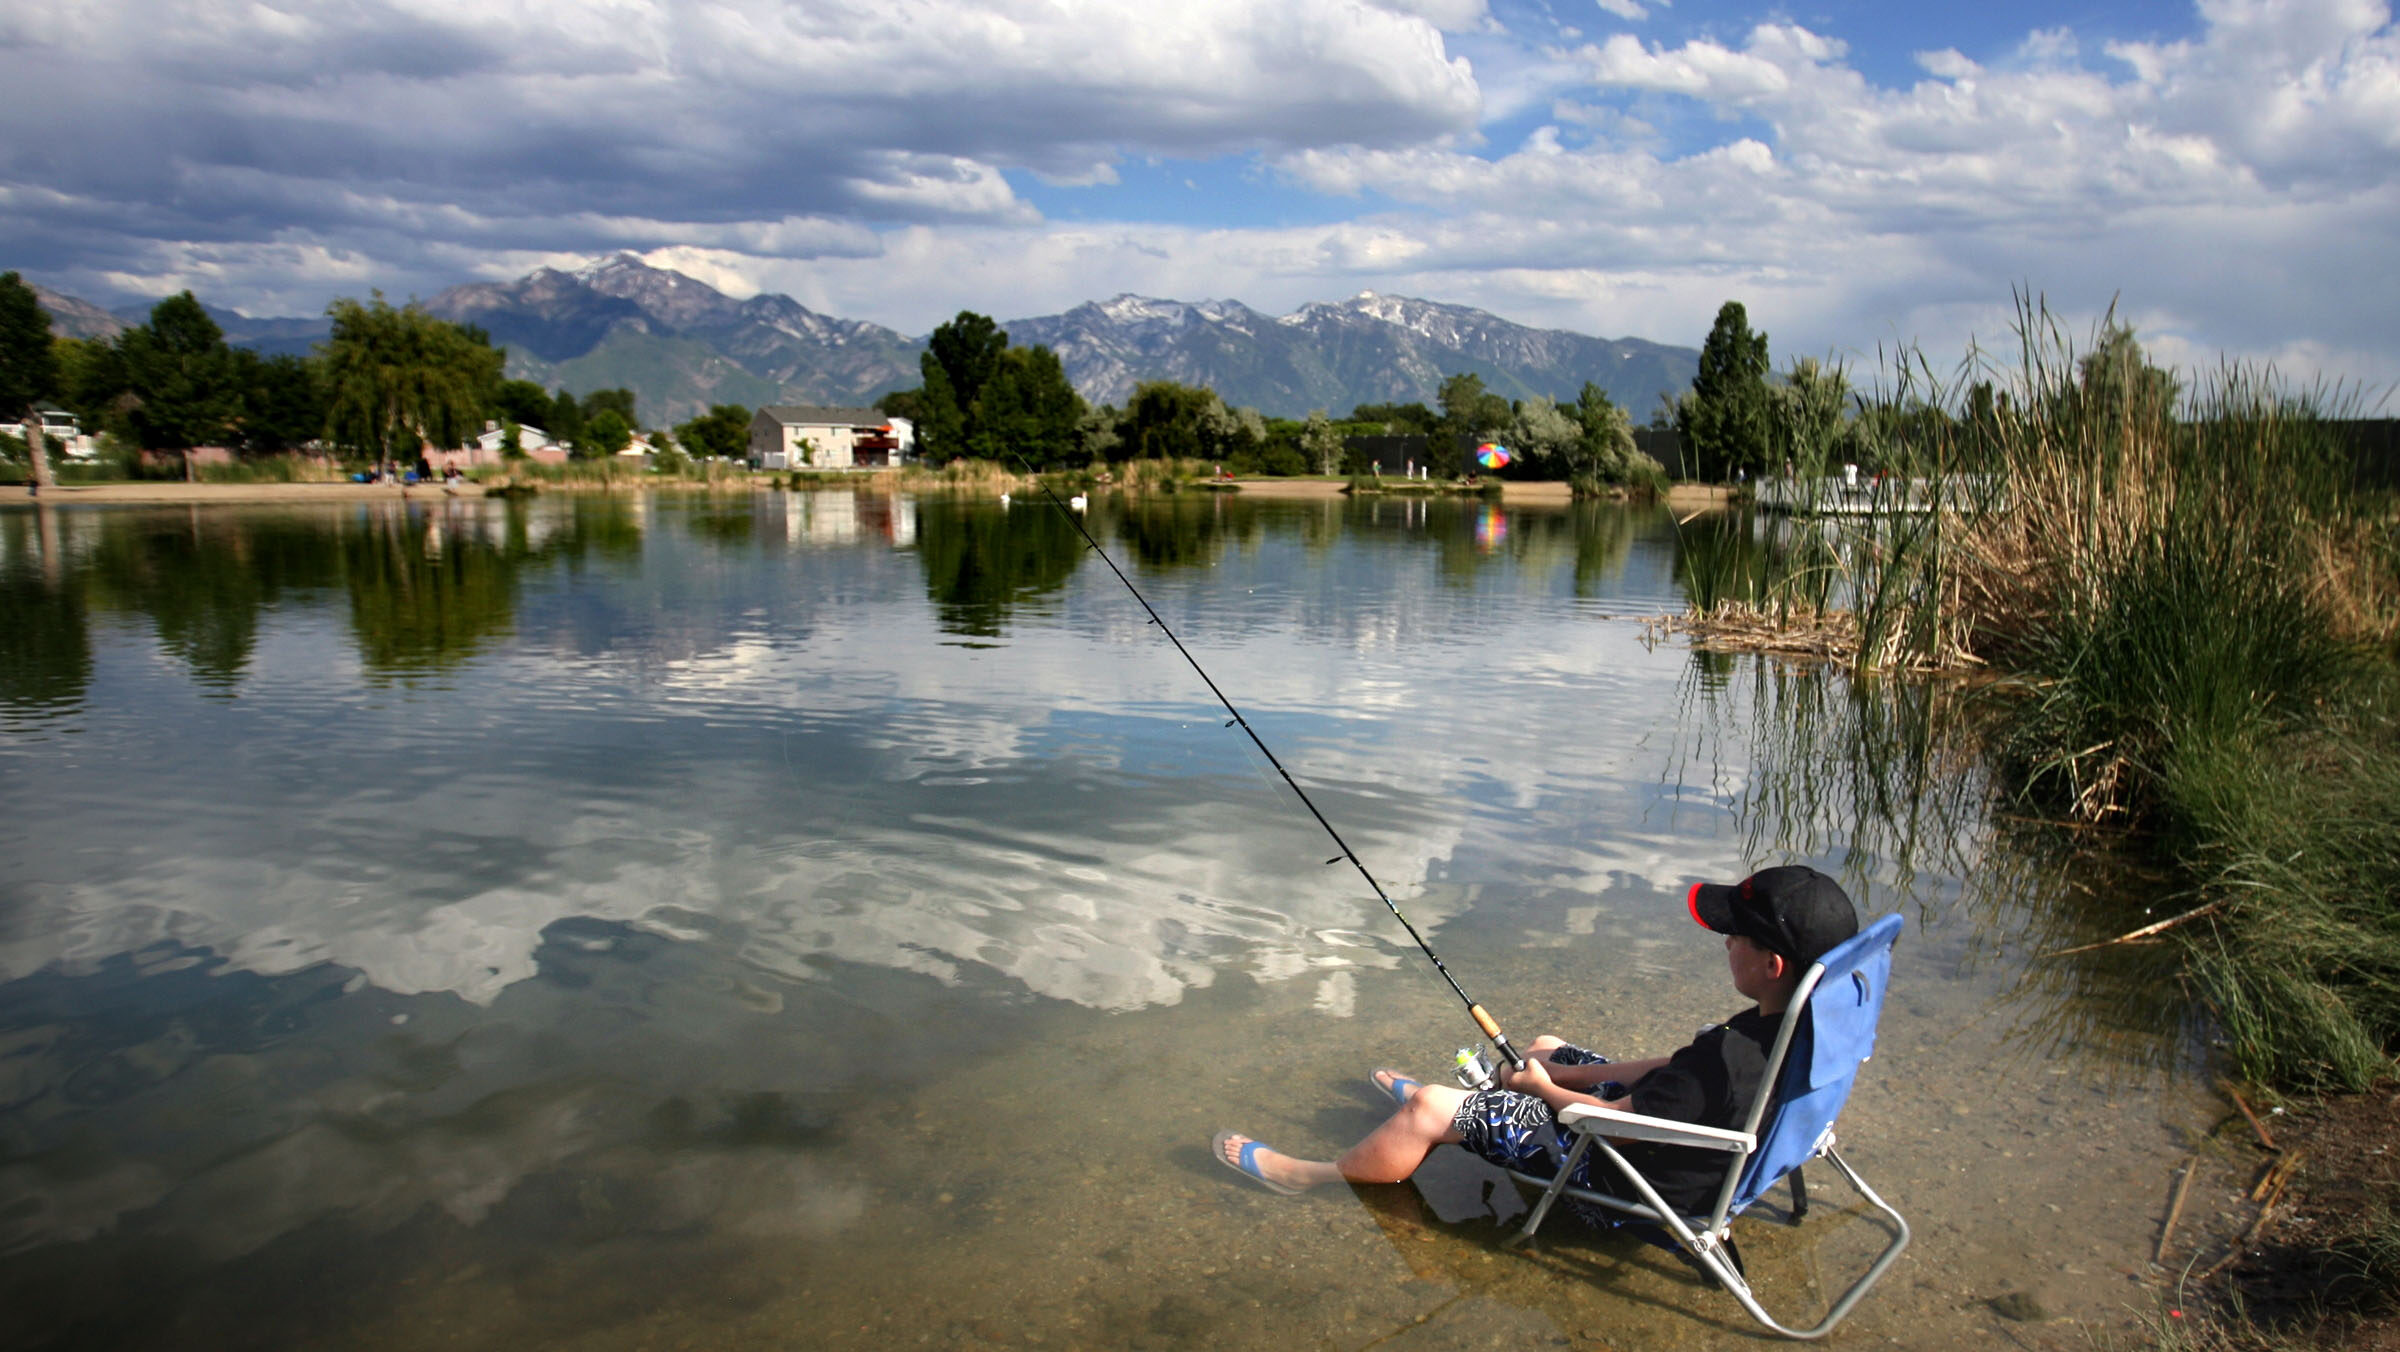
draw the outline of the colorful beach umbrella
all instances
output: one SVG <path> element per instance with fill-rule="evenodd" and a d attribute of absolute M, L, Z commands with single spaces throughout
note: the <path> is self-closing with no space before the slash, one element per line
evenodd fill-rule
<path fill-rule="evenodd" d="M 1513 458 L 1512 453 L 1498 444 L 1486 442 L 1480 445 L 1476 452 L 1477 463 L 1487 469 L 1497 469 L 1508 465 Z"/>

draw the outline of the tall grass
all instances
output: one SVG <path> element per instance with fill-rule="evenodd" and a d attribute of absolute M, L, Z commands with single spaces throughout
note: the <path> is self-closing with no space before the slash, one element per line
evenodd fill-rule
<path fill-rule="evenodd" d="M 2020 310 L 2021 363 L 2008 402 L 1967 431 L 2007 487 L 2007 508 L 1959 517 L 1939 549 L 1951 585 L 1940 595 L 1982 659 L 2025 682 L 1996 722 L 2000 767 L 2021 796 L 2058 813 L 2123 824 L 2140 847 L 2176 866 L 2203 915 L 2170 934 L 2185 954 L 2185 976 L 2236 1071 L 2255 1081 L 2297 1088 L 2360 1088 L 2389 1071 L 2400 1044 L 2400 739 L 2393 734 L 2395 582 L 2386 503 L 2353 492 L 2347 459 L 2322 418 L 2324 399 L 2285 391 L 2265 372 L 2225 367 L 2186 392 L 2114 330 L 2079 354 L 2043 310 Z"/>
<path fill-rule="evenodd" d="M 2361 494 L 2326 416 L 2344 409 L 2337 392 L 2290 392 L 2264 372 L 2234 366 L 2204 374 L 2192 388 L 2145 363 L 2128 333 L 2109 324 L 2081 351 L 2038 303 L 2022 303 L 2013 371 L 1973 364 L 1945 383 L 1907 356 L 1884 403 L 1858 420 L 1873 457 L 1892 474 L 1921 477 L 1948 510 L 1914 516 L 1788 523 L 1759 550 L 1691 550 L 1695 602 L 1810 625 L 1840 611 L 1847 661 L 1859 669 L 1988 667 L 2008 692 L 1986 726 L 1999 785 L 2042 813 L 2115 826 L 2133 849 L 2167 864 L 2196 917 L 2164 936 L 2182 952 L 2181 975 L 2236 1072 L 2289 1089 L 2359 1088 L 2391 1071 L 2400 1043 L 2400 559 L 2389 498 Z M 1967 390 L 1988 379 L 1998 397 L 1968 401 Z"/>

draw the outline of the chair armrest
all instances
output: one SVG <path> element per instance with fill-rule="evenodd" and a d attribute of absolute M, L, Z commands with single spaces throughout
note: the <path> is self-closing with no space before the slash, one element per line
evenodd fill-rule
<path fill-rule="evenodd" d="M 1756 1150 L 1756 1138 L 1748 1133 L 1644 1115 L 1600 1109 L 1582 1104 L 1570 1104 L 1558 1113 L 1560 1123 L 1571 1130 L 1616 1140 L 1637 1140 L 1747 1154 Z"/>

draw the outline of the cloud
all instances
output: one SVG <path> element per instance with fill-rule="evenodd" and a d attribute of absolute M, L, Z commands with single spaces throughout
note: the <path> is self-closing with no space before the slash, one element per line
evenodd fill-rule
<path fill-rule="evenodd" d="M 2121 292 L 2195 350 L 2380 357 L 2340 375 L 2400 376 L 2382 259 L 2400 245 L 2400 50 L 2387 5 L 2366 0 L 2207 0 L 2180 41 L 2125 41 L 2053 27 L 1985 48 L 1920 51 L 1913 82 L 1878 84 L 1849 35 L 1775 17 L 1740 34 L 1550 44 L 1509 33 L 1482 0 L 1213 0 L 1152 13 L 1098 0 L 819 0 L 814 4 L 420 0 L 325 7 L 215 0 L 161 10 L 129 0 L 26 0 L 1 17 L 0 244 L 12 264 L 53 285 L 129 296 L 192 285 L 256 312 L 307 312 L 371 284 L 401 295 L 624 248 L 691 261 L 725 286 L 786 291 L 813 307 L 920 332 L 965 304 L 1000 316 L 1047 313 L 1108 293 L 1236 297 L 1271 311 L 1368 287 L 1483 305 L 1521 321 L 1695 343 L 1721 299 L 1742 296 L 1786 353 L 1990 331 L 2019 283 L 2098 309 Z M 1249 191 L 1191 169 L 1229 156 L 1269 181 L 1270 206 L 1220 227 L 1178 223 L 1172 214 Z M 1160 195 L 1155 183 L 1189 180 L 1209 191 Z M 1044 219 L 1071 192 L 1077 220 Z"/>
<path fill-rule="evenodd" d="M 1620 35 L 1578 51 L 1589 85 L 1555 135 L 1492 158 L 1456 146 L 1306 148 L 1279 157 L 1278 170 L 1315 191 L 1397 199 L 1406 206 L 1381 221 L 1411 238 L 1410 267 L 1473 277 L 1480 291 L 1573 293 L 1577 286 L 1743 296 L 1795 353 L 1919 336 L 1962 344 L 1971 317 L 1988 343 L 2018 283 L 2049 291 L 2070 306 L 2104 306 L 2117 293 L 2139 298 L 2176 345 L 2241 354 L 2385 353 L 2346 373 L 2383 381 L 2400 374 L 2400 354 L 2370 337 L 2391 303 L 2357 281 L 2384 274 L 2369 258 L 2400 247 L 2400 50 L 2386 9 L 2352 0 L 2206 5 L 2202 35 L 2184 42 L 2110 45 L 2106 69 L 2078 66 L 2071 33 L 2035 34 L 2006 66 L 1985 67 L 1952 50 L 1919 57 L 1929 77 L 1907 88 L 1875 87 L 1850 64 L 1844 43 L 1790 23 L 1762 23 L 1737 47 L 1702 38 L 1667 46 Z M 1671 152 L 1644 135 L 1678 106 L 1722 119 L 1700 144 Z M 1612 96 L 1645 111 L 1620 139 L 1601 110 Z M 1713 303 L 1684 317 L 1681 341 L 1693 342 Z"/>
<path fill-rule="evenodd" d="M 688 245 L 794 256 L 857 256 L 866 232 L 914 223 L 1025 223 L 1036 213 L 1009 185 L 1009 171 L 1104 184 L 1123 155 L 1200 157 L 1321 144 L 1389 145 L 1473 129 L 1482 97 L 1467 63 L 1446 53 L 1437 25 L 1478 20 L 1481 0 L 1388 8 L 1346 0 L 1206 0 L 1153 12 L 1100 0 L 723 0 L 703 6 L 636 0 L 532 0 L 504 6 L 458 0 L 325 6 L 209 0 L 163 8 L 137 0 L 27 0 L 0 20 L 0 245 L 26 266 L 140 272 L 167 254 L 280 247 L 341 252 L 346 243 L 412 274 L 431 275 L 443 247 L 547 251 Z"/>

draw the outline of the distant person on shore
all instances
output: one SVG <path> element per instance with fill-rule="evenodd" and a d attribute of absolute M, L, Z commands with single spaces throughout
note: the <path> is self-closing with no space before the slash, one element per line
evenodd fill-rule
<path fill-rule="evenodd" d="M 1397 1104 L 1391 1117 L 1334 1161 L 1299 1160 L 1234 1132 L 1218 1132 L 1213 1147 L 1219 1162 L 1284 1195 L 1335 1182 L 1394 1183 L 1410 1178 L 1436 1144 L 1456 1143 L 1504 1169 L 1552 1177 L 1567 1148 L 1556 1114 L 1572 1103 L 1734 1130 L 1747 1122 L 1781 1018 L 1810 965 L 1859 931 L 1854 905 L 1836 881 L 1805 865 L 1766 869 L 1735 885 L 1695 883 L 1686 904 L 1697 923 L 1724 936 L 1731 983 L 1753 1005 L 1669 1056 L 1620 1063 L 1546 1034 L 1532 1042 L 1523 1071 L 1501 1069 L 1497 1088 L 1473 1091 L 1417 1081 L 1389 1070 L 1374 1071 L 1372 1083 Z M 1724 1178 L 1721 1153 L 1689 1147 L 1628 1143 L 1618 1149 L 1672 1207 L 1703 1210 Z M 1620 1197 L 1629 1191 L 1606 1158 L 1587 1152 L 1571 1182 Z M 1585 1219 L 1608 1224 L 1607 1213 L 1579 1207 Z"/>

